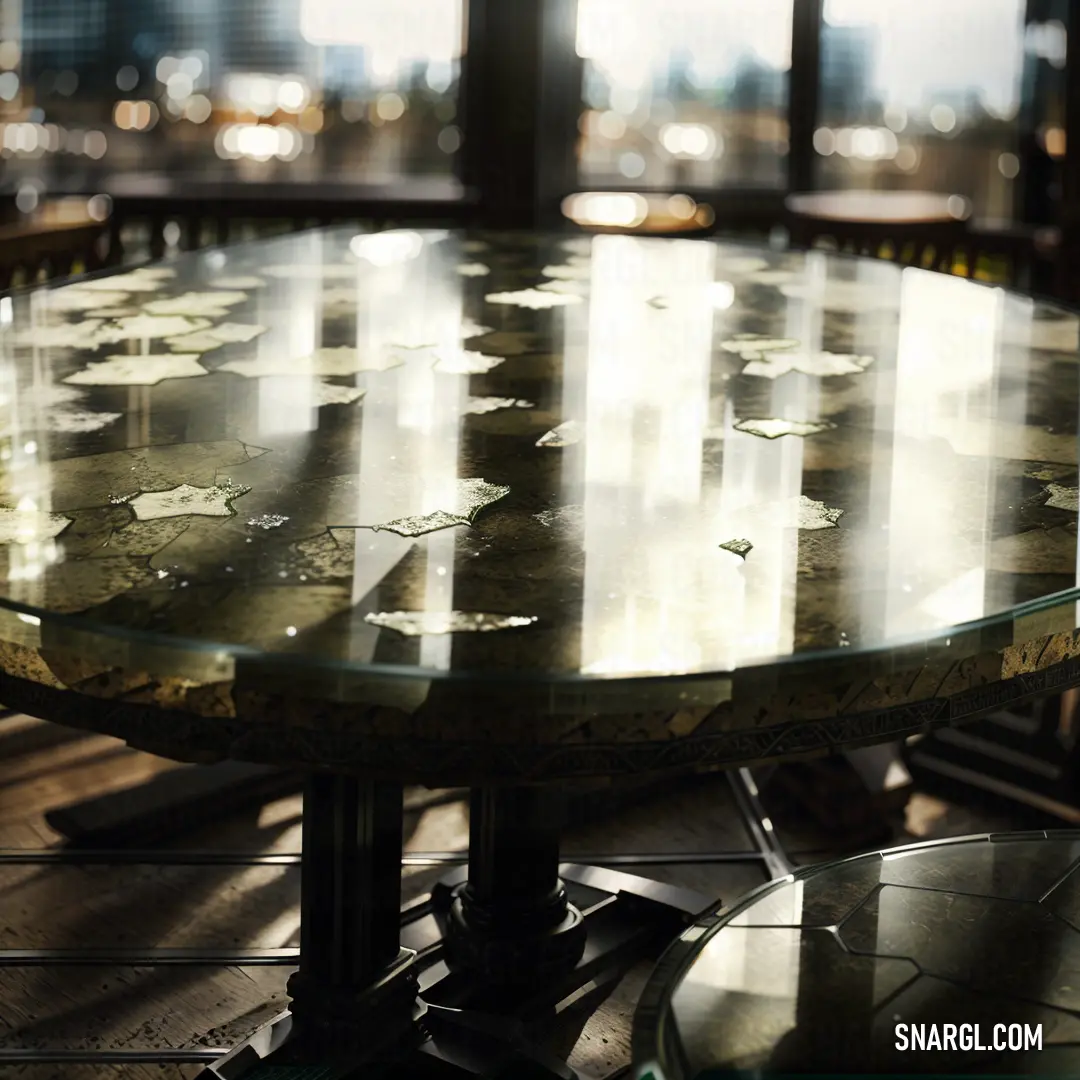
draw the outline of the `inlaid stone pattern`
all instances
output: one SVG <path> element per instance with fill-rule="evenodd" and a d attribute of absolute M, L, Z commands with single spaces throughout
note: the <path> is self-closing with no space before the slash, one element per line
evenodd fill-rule
<path fill-rule="evenodd" d="M 407 233 L 355 254 L 348 228 L 234 248 L 223 271 L 207 254 L 14 298 L 0 362 L 0 637 L 7 673 L 34 672 L 146 712 L 72 710 L 72 718 L 168 753 L 386 765 L 434 776 L 444 765 L 532 777 L 733 764 L 892 738 L 1080 681 L 1076 607 L 1078 448 L 1080 320 L 1069 312 L 918 270 L 732 245 L 629 238 Z"/>
<path fill-rule="evenodd" d="M 666 1080 L 684 1080 L 745 1070 L 761 1074 L 1076 1074 L 1080 1057 L 1080 833 L 1062 830 L 1046 833 L 986 836 L 887 851 L 800 871 L 753 894 L 726 912 L 691 929 L 673 946 L 644 995 L 635 1022 L 635 1059 L 657 1061 Z M 679 1045 L 657 1038 L 661 1025 Z M 1033 1041 L 1041 1024 L 1041 1046 Z"/>

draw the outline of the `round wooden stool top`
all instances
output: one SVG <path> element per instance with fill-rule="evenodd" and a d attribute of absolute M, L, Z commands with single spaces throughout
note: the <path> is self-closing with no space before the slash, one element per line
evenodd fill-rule
<path fill-rule="evenodd" d="M 932 225 L 958 223 L 966 220 L 970 212 L 968 202 L 960 196 L 918 191 L 843 191 L 802 193 L 791 195 L 785 201 L 785 207 L 789 214 L 804 219 L 836 223 L 897 225 Z"/>
<path fill-rule="evenodd" d="M 707 205 L 697 203 L 688 196 L 680 194 L 643 194 L 623 192 L 583 192 L 566 197 L 562 204 L 563 216 L 589 232 L 664 236 L 702 233 L 715 222 L 715 212 Z"/>

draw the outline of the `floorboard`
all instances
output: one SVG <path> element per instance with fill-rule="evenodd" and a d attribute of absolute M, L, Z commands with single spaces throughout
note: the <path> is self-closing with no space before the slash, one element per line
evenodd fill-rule
<path fill-rule="evenodd" d="M 84 867 L 0 867 L 0 947 L 158 946 L 295 946 L 299 936 L 299 875 L 296 868 Z M 0 1046 L 141 1048 L 231 1045 L 283 1007 L 288 968 L 127 970 L 83 968 L 0 969 Z M 173 765 L 103 737 L 79 734 L 23 717 L 0 720 L 0 848 L 38 848 L 60 841 L 43 820 L 48 809 L 134 784 Z M 716 773 L 570 829 L 565 846 L 567 859 L 584 852 L 699 854 L 749 848 L 750 840 L 738 819 L 725 778 Z M 650 965 L 641 963 L 577 1026 L 561 1048 L 574 1066 L 595 1079 L 610 1076 L 629 1063 L 630 1018 Z M 214 850 L 299 851 L 301 800 L 293 796 L 189 836 L 175 846 Z M 407 851 L 463 850 L 467 845 L 468 815 L 463 793 L 417 790 L 407 793 Z M 898 841 L 1009 827 L 1016 825 L 917 795 L 893 829 Z M 730 900 L 764 880 L 756 867 L 691 862 L 635 868 L 633 872 Z M 66 1065 L 9 1066 L 2 1074 L 34 1080 L 102 1080 L 121 1076 L 135 1080 L 185 1080 L 198 1072 L 198 1066 L 84 1066 Z M 847 853 L 796 816 L 777 822 L 780 838 L 803 862 Z M 440 873 L 435 867 L 406 867 L 403 888 L 404 900 L 426 893 Z"/>

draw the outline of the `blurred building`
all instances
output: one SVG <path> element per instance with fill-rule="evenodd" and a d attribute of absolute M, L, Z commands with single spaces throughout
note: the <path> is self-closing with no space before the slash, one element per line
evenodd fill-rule
<path fill-rule="evenodd" d="M 105 49 L 109 24 L 109 0 L 25 0 L 22 21 L 22 67 L 24 78 L 39 86 L 44 82 L 53 83 L 57 74 L 66 71 L 82 76 L 91 75 L 98 69 Z"/>
<path fill-rule="evenodd" d="M 786 74 L 764 63 L 753 54 L 741 55 L 736 66 L 730 99 L 731 107 L 739 112 L 769 112 L 786 109 L 787 81 Z"/>
<path fill-rule="evenodd" d="M 326 92 L 343 96 L 357 92 L 366 84 L 369 75 L 366 51 L 360 46 L 330 46 L 325 48 L 323 59 L 323 85 Z"/>
<path fill-rule="evenodd" d="M 158 171 L 220 178 L 345 179 L 383 184 L 403 175 L 451 175 L 462 134 L 457 125 L 457 79 L 461 0 L 355 0 L 342 6 L 324 0 L 0 0 L 0 10 L 22 8 L 4 23 L 11 64 L 0 55 L 0 124 L 15 127 L 0 170 L 0 186 L 11 189 L 24 182 L 81 190 L 102 175 Z M 977 215 L 1008 216 L 1018 182 L 1031 217 L 1047 217 L 1063 146 L 1064 26 L 1071 0 L 942 0 L 941 15 L 908 0 L 831 0 L 821 32 L 819 114 L 814 144 L 819 183 L 825 187 L 941 188 L 973 198 Z M 582 0 L 578 11 L 596 16 L 576 42 L 584 69 L 579 167 L 583 186 L 783 188 L 786 181 L 792 0 Z M 1012 66 L 1024 49 L 1022 115 L 1015 116 Z M 1028 35 L 1017 17 L 1027 3 Z"/>
<path fill-rule="evenodd" d="M 876 102 L 872 92 L 873 74 L 877 66 L 878 32 L 872 25 L 833 25 L 826 23 L 822 26 L 821 43 L 820 110 L 834 124 L 856 123 L 871 120 Z"/>
<path fill-rule="evenodd" d="M 295 74 L 311 78 L 318 75 L 320 49 L 307 42 L 299 32 L 301 0 L 228 0 L 218 4 L 222 64 L 228 72 L 267 72 Z"/>

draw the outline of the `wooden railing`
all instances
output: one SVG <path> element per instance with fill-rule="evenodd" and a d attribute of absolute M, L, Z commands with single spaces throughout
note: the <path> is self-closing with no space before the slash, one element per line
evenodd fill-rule
<path fill-rule="evenodd" d="M 453 182 L 434 182 L 391 190 L 239 185 L 229 188 L 197 188 L 123 191 L 93 200 L 65 199 L 45 204 L 39 211 L 0 228 L 0 290 L 166 255 L 167 250 L 188 250 L 335 223 L 378 225 L 410 224 L 451 227 L 479 224 L 480 212 L 476 199 Z M 832 245 L 841 250 L 895 260 L 1072 301 L 1080 299 L 1080 235 L 1070 242 L 1068 230 L 1043 229 L 994 223 L 976 223 L 962 232 L 899 244 L 860 238 Z M 707 232 L 760 242 L 768 222 L 753 217 L 733 222 L 718 199 L 716 220 Z"/>
<path fill-rule="evenodd" d="M 86 199 L 66 199 L 47 203 L 36 212 L 0 226 L 0 292 L 13 287 L 94 270 L 108 264 L 108 224 L 100 203 L 96 206 Z"/>
<path fill-rule="evenodd" d="M 395 186 L 365 187 L 336 184 L 212 184 L 176 181 L 151 182 L 137 179 L 113 185 L 107 193 L 112 205 L 108 249 L 110 261 L 119 262 L 130 258 L 125 239 L 134 226 L 142 226 L 149 256 L 159 258 L 172 245 L 185 251 L 267 234 L 332 224 L 365 221 L 385 225 L 397 222 L 448 225 L 462 225 L 473 221 L 477 207 L 476 196 L 450 177 L 407 181 Z"/>

